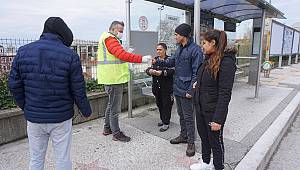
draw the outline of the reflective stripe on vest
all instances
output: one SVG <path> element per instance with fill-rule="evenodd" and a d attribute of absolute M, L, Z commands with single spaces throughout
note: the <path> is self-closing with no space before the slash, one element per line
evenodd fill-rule
<path fill-rule="evenodd" d="M 107 58 L 106 47 L 103 41 L 102 40 L 102 45 L 103 51 L 104 61 L 107 61 Z M 99 62 L 100 62 L 100 61 L 99 60 Z M 99 63 L 98 62 L 98 64 L 99 64 Z"/>
<path fill-rule="evenodd" d="M 98 61 L 98 64 L 119 64 L 126 63 L 122 61 L 117 58 L 116 59 L 118 60 L 112 61 L 108 61 L 107 58 L 107 51 L 106 46 L 104 42 L 105 41 L 102 41 L 101 45 L 102 43 L 103 57 L 103 61 Z M 120 41 L 118 38 L 117 40 L 120 42 Z M 110 34 L 112 33 L 107 33 Z"/>
<path fill-rule="evenodd" d="M 121 64 L 126 63 L 126 62 L 119 60 L 114 61 L 110 61 L 104 60 L 106 61 L 98 61 L 98 64 Z"/>
<path fill-rule="evenodd" d="M 110 61 L 107 60 L 107 54 L 106 50 L 107 50 L 105 45 L 104 42 L 102 42 L 103 54 L 104 61 L 98 61 L 98 64 L 122 64 L 126 62 L 120 60 Z"/>
<path fill-rule="evenodd" d="M 109 37 L 113 37 L 113 35 L 109 33 L 103 33 L 99 41 L 99 46 L 97 60 L 97 79 L 99 84 L 107 84 L 105 85 L 118 84 L 125 83 L 129 81 L 129 72 L 128 63 L 121 60 L 115 56 L 111 54 L 110 53 L 107 48 L 105 44 L 105 39 Z"/>

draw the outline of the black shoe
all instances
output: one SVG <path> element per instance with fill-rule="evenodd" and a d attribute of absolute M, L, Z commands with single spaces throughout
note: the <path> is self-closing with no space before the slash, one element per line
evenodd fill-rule
<path fill-rule="evenodd" d="M 184 136 L 179 135 L 179 136 L 175 138 L 170 140 L 170 143 L 173 144 L 187 143 L 187 138 L 182 137 Z"/>
<path fill-rule="evenodd" d="M 188 157 L 191 157 L 195 155 L 195 144 L 193 143 L 188 143 L 187 147 L 186 154 Z"/>
<path fill-rule="evenodd" d="M 164 132 L 168 130 L 169 129 L 169 125 L 164 125 L 160 128 L 160 132 Z"/>
<path fill-rule="evenodd" d="M 112 134 L 112 132 L 110 128 L 104 128 L 103 132 L 101 133 L 105 136 Z"/>
<path fill-rule="evenodd" d="M 161 122 L 160 122 L 156 125 L 158 126 L 160 126 L 158 127 L 165 125 Z"/>
<path fill-rule="evenodd" d="M 132 139 L 131 138 L 123 134 L 123 132 L 120 132 L 118 133 L 114 135 L 113 136 L 113 140 L 115 141 L 128 142 Z"/>

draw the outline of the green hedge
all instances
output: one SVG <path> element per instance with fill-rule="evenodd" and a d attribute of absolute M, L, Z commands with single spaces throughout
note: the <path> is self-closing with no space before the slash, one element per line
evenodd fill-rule
<path fill-rule="evenodd" d="M 16 105 L 12 97 L 12 96 L 9 91 L 8 86 L 8 74 L 5 74 L 0 76 L 0 110 L 12 108 L 16 107 Z"/>
<path fill-rule="evenodd" d="M 104 90 L 104 86 L 97 83 L 97 80 L 92 79 L 90 80 L 86 80 L 86 90 L 88 93 L 95 92 L 103 92 Z"/>
<path fill-rule="evenodd" d="M 3 74 L 5 75 L 1 75 L 0 80 L 0 110 L 8 109 L 17 107 L 16 106 L 16 104 L 8 88 L 8 74 Z M 95 80 L 86 80 L 86 90 L 88 93 L 95 92 L 100 92 L 104 91 L 104 86 L 102 85 L 97 84 L 97 81 Z"/>

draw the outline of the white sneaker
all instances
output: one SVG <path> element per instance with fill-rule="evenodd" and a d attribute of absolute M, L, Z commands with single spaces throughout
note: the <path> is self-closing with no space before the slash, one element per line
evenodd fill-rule
<path fill-rule="evenodd" d="M 210 164 L 205 163 L 201 160 L 200 159 L 199 163 L 192 164 L 190 167 L 191 170 L 214 170 L 214 167 L 211 162 Z"/>

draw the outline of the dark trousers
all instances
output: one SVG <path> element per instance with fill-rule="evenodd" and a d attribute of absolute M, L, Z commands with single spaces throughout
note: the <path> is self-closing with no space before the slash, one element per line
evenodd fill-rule
<path fill-rule="evenodd" d="M 174 98 L 172 94 L 169 94 L 159 93 L 155 95 L 156 101 L 156 103 L 158 107 L 160 115 L 160 118 L 163 124 L 168 125 L 169 125 L 171 116 L 171 112 L 174 101 Z"/>
<path fill-rule="evenodd" d="M 193 110 L 193 104 L 192 99 L 190 99 L 183 97 L 177 96 L 175 97 L 176 99 L 177 111 L 180 118 L 181 134 L 181 136 L 189 138 L 188 139 L 188 143 L 194 143 L 195 139 L 195 116 Z"/>
<path fill-rule="evenodd" d="M 211 131 L 211 127 L 209 125 L 210 121 L 211 123 L 211 118 L 207 117 L 197 111 L 196 117 L 197 127 L 201 140 L 202 154 L 202 159 L 205 163 L 209 164 L 211 156 L 211 151 L 213 154 L 213 164 L 216 170 L 220 170 L 224 169 L 224 153 L 223 132 L 223 127 L 218 131 Z"/>

